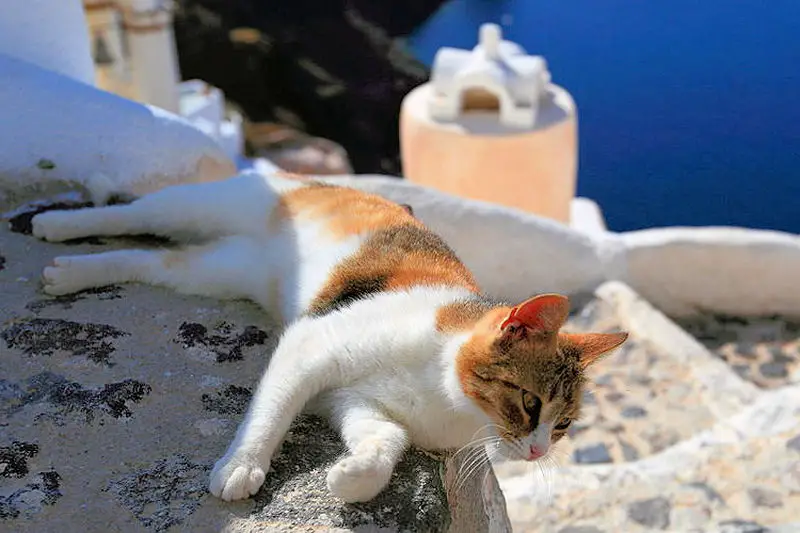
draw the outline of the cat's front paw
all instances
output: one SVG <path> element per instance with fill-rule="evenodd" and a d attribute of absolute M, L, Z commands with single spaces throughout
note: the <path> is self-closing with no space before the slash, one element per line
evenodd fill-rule
<path fill-rule="evenodd" d="M 329 471 L 327 477 L 328 487 L 332 494 L 348 503 L 369 501 L 379 494 L 389 482 L 393 470 L 375 455 L 352 455 L 337 462 Z"/>
<path fill-rule="evenodd" d="M 269 465 L 263 466 L 254 458 L 246 456 L 234 456 L 228 457 L 227 455 L 216 462 L 210 477 L 209 490 L 213 495 L 227 501 L 245 499 L 257 493 L 264 481 Z"/>
<path fill-rule="evenodd" d="M 37 238 L 51 242 L 62 242 L 76 237 L 70 222 L 70 218 L 74 213 L 67 211 L 48 211 L 34 216 L 31 222 L 32 226 L 32 234 Z"/>

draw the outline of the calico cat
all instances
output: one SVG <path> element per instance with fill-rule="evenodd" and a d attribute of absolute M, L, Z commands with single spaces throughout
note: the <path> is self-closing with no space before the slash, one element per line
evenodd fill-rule
<path fill-rule="evenodd" d="M 625 341 L 626 333 L 571 334 L 559 332 L 568 315 L 568 298 L 555 294 L 539 295 L 510 306 L 485 299 L 472 275 L 448 245 L 413 216 L 408 208 L 357 190 L 283 176 L 244 173 L 222 182 L 173 186 L 145 196 L 130 204 L 41 213 L 32 220 L 34 235 L 52 242 L 94 235 L 154 234 L 196 243 L 176 249 L 110 251 L 96 254 L 59 257 L 43 271 L 44 291 L 55 296 L 113 283 L 136 282 L 162 285 L 187 294 L 251 299 L 288 324 L 232 443 L 211 472 L 209 491 L 225 500 L 239 500 L 255 494 L 264 481 L 272 458 L 294 418 L 305 409 L 327 416 L 340 433 L 350 452 L 329 470 L 326 481 L 333 494 L 348 502 L 372 500 L 388 483 L 394 467 L 411 444 L 430 450 L 452 449 L 471 444 L 481 431 L 487 431 L 508 458 L 538 460 L 561 438 L 579 414 L 586 367 Z"/>

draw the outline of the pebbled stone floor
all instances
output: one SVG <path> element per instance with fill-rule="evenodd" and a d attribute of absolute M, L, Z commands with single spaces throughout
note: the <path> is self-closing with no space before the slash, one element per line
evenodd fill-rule
<path fill-rule="evenodd" d="M 773 389 L 800 381 L 800 321 L 792 321 L 779 317 L 745 319 L 736 317 L 714 316 L 704 316 L 695 319 L 680 321 L 680 325 L 702 342 L 708 349 L 728 363 L 739 376 L 762 388 Z"/>
<path fill-rule="evenodd" d="M 667 355 L 649 345 L 646 338 L 633 335 L 620 349 L 594 367 L 590 373 L 592 389 L 585 397 L 582 420 L 571 428 L 570 461 L 579 464 L 592 464 L 633 461 L 660 451 L 714 424 L 714 418 L 691 379 L 692 370 L 688 365 L 678 364 Z M 568 324 L 568 330 L 611 332 L 625 329 L 609 303 L 595 298 L 579 311 Z"/>
<path fill-rule="evenodd" d="M 536 533 L 603 533 L 659 531 L 702 533 L 777 533 L 800 532 L 800 385 L 794 380 L 798 338 L 798 326 L 779 318 L 741 320 L 706 316 L 682 324 L 698 338 L 694 339 L 620 283 L 602 289 L 570 322 L 571 329 L 628 329 L 632 334 L 629 345 L 604 361 L 593 374 L 596 385 L 587 402 L 584 420 L 574 428 L 571 440 L 555 454 L 562 468 L 545 471 L 523 463 L 500 463 L 494 467 L 505 493 L 514 531 Z M 777 361 L 787 369 L 780 377 L 768 380 L 754 371 L 747 374 L 734 367 L 741 358 L 748 360 L 751 368 Z M 653 320 L 626 317 L 623 310 L 636 308 L 636 312 L 651 315 Z M 744 349 L 756 356 L 741 355 Z M 738 397 L 734 406 L 727 401 Z M 707 384 L 719 383 L 717 390 Z M 690 358 L 683 352 L 691 348 Z"/>

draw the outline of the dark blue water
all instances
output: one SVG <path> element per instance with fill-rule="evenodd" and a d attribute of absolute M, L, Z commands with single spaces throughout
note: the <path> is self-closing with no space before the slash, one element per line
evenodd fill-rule
<path fill-rule="evenodd" d="M 800 0 L 452 0 L 411 40 L 412 48 L 429 64 L 438 46 L 473 47 L 481 22 L 503 23 L 505 37 L 548 59 L 554 81 L 570 90 L 579 107 L 580 147 L 579 194 L 598 200 L 612 230 L 626 230 L 665 225 L 732 225 L 800 232 Z"/>

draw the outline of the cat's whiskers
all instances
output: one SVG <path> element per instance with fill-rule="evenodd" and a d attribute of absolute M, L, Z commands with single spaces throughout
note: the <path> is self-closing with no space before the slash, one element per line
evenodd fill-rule
<path fill-rule="evenodd" d="M 468 477 L 468 474 L 475 464 L 480 463 L 482 459 L 481 448 L 473 448 L 464 459 L 458 469 L 455 481 L 455 483 L 458 489 L 462 486 Z"/>
<path fill-rule="evenodd" d="M 489 436 L 485 437 L 471 441 L 462 447 L 453 454 L 453 457 L 457 457 L 460 453 L 487 445 L 497 441 L 501 438 L 500 437 L 494 436 Z"/>
<path fill-rule="evenodd" d="M 553 488 L 555 484 L 555 471 L 560 467 L 552 455 L 549 453 L 534 461 L 530 468 L 530 473 L 532 477 L 531 484 L 536 493 L 543 488 L 546 491 L 545 494 L 546 501 L 551 501 L 554 493 Z M 540 483 L 538 478 L 542 479 Z"/>
<path fill-rule="evenodd" d="M 544 461 L 542 465 L 544 473 L 546 472 L 548 495 L 548 499 L 553 499 L 553 489 L 555 484 L 556 472 L 559 468 L 559 465 L 552 456 L 549 454 L 543 457 Z"/>
<path fill-rule="evenodd" d="M 469 479 L 475 473 L 483 466 L 490 465 L 499 447 L 501 437 L 495 436 L 491 436 L 473 441 L 458 451 L 454 456 L 467 449 L 467 454 L 459 468 L 456 478 L 456 485 L 459 490 Z"/>
<path fill-rule="evenodd" d="M 471 463 L 466 463 L 459 471 L 456 482 L 456 491 L 459 493 L 467 481 L 483 467 L 491 468 L 491 463 L 489 455 L 485 453 L 479 453 L 484 451 L 480 447 L 471 459 Z"/>
<path fill-rule="evenodd" d="M 476 438 L 480 432 L 490 429 L 495 429 L 499 431 L 496 433 L 503 434 L 506 430 L 505 428 L 495 423 L 489 423 L 477 429 L 472 436 L 472 440 Z M 489 435 L 494 437 L 498 435 Z"/>
<path fill-rule="evenodd" d="M 552 492 L 548 477 L 545 469 L 542 460 L 537 460 L 534 464 L 538 467 L 538 471 L 546 493 L 546 497 L 547 501 L 550 501 L 552 497 Z"/>
<path fill-rule="evenodd" d="M 557 442 L 555 445 L 551 446 L 546 456 L 547 460 L 552 464 L 555 469 L 562 467 L 564 463 L 568 461 L 570 455 L 567 446 L 559 446 Z M 570 436 L 565 438 L 571 438 Z"/>
<path fill-rule="evenodd" d="M 454 457 L 461 453 L 469 448 L 475 447 L 500 438 L 498 435 L 490 435 L 480 438 L 476 438 L 478 434 L 487 429 L 494 428 L 504 431 L 502 427 L 493 423 L 489 423 L 477 429 L 473 434 L 469 442 L 463 446 L 457 451 L 454 453 Z"/>
<path fill-rule="evenodd" d="M 516 455 L 512 456 L 506 456 L 507 459 L 512 460 L 522 460 L 527 459 L 527 451 L 521 440 L 516 438 L 505 441 L 507 447 Z"/>

